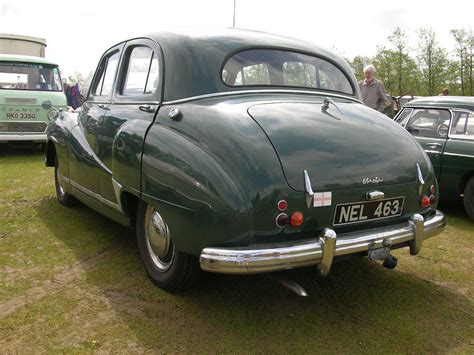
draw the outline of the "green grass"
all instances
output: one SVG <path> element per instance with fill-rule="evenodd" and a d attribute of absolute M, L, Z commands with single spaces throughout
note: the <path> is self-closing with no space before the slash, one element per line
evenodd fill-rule
<path fill-rule="evenodd" d="M 384 351 L 401 352 L 474 352 L 474 285 L 473 258 L 474 226 L 459 207 L 446 207 L 448 226 L 443 234 L 426 241 L 419 256 L 411 257 L 406 249 L 396 251 L 400 265 L 394 270 L 386 270 L 381 265 L 362 260 L 336 264 L 328 278 L 319 278 L 314 268 L 284 272 L 276 275 L 301 282 L 311 296 L 307 298 L 297 298 L 266 275 L 244 277 L 203 274 L 198 285 L 185 293 L 169 294 L 153 286 L 144 272 L 134 239 L 134 231 L 119 226 L 83 206 L 68 208 L 59 205 L 54 197 L 53 171 L 44 167 L 42 151 L 0 148 L 0 352 L 156 351 L 163 352 L 312 352 L 379 353 Z"/>

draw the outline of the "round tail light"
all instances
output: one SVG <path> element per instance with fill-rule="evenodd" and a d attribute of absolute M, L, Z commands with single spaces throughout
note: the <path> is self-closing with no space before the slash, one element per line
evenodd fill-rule
<path fill-rule="evenodd" d="M 303 213 L 299 212 L 295 212 L 291 215 L 290 222 L 290 223 L 292 227 L 298 227 L 302 225 L 304 221 L 304 217 Z"/>
<path fill-rule="evenodd" d="M 275 222 L 276 222 L 277 227 L 282 228 L 283 228 L 288 224 L 289 220 L 289 218 L 287 214 L 285 213 L 280 213 L 276 218 Z"/>
<path fill-rule="evenodd" d="M 429 197 L 425 195 L 424 195 L 422 199 L 421 200 L 420 205 L 422 208 L 426 208 L 430 206 L 431 205 L 431 201 Z"/>
<path fill-rule="evenodd" d="M 277 205 L 278 210 L 281 211 L 285 211 L 287 208 L 287 201 L 283 200 L 280 200 Z"/>

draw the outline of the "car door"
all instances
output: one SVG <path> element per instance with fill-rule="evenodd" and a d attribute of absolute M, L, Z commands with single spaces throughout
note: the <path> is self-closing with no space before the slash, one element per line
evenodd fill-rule
<path fill-rule="evenodd" d="M 159 67 L 161 52 L 156 43 L 148 39 L 138 39 L 127 42 L 124 48 L 118 76 L 113 95 L 113 99 L 98 129 L 98 156 L 107 169 L 102 169 L 100 173 L 100 187 L 102 197 L 112 202 L 117 203 L 116 189 L 117 183 L 139 192 L 140 188 L 141 156 L 144 137 L 158 110 L 161 97 Z"/>
<path fill-rule="evenodd" d="M 121 52 L 121 47 L 124 45 L 119 45 L 106 52 L 102 58 L 96 71 L 89 95 L 87 99 L 82 106 L 79 115 L 79 125 L 74 129 L 80 132 L 73 132 L 70 142 L 71 146 L 70 165 L 71 180 L 81 192 L 100 194 L 100 172 L 102 164 L 97 154 L 99 149 L 98 142 L 98 128 L 110 103 L 113 85 Z"/>
<path fill-rule="evenodd" d="M 448 136 L 449 127 L 452 114 L 450 110 L 438 108 L 414 108 L 406 122 L 405 128 L 412 134 L 429 156 L 433 165 L 437 179 L 440 180 L 443 162 L 443 153 Z"/>
<path fill-rule="evenodd" d="M 456 199 L 464 192 L 458 190 L 462 178 L 468 173 L 474 171 L 474 113 L 466 110 L 454 110 L 452 123 L 450 128 L 449 137 L 444 150 L 443 159 L 443 164 L 440 188 L 447 199 Z"/>

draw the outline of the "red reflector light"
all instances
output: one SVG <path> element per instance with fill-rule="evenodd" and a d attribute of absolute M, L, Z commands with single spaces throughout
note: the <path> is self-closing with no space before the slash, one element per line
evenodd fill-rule
<path fill-rule="evenodd" d="M 287 208 L 287 202 L 284 200 L 280 200 L 277 205 L 278 210 L 283 211 L 285 211 Z"/>
<path fill-rule="evenodd" d="M 290 222 L 291 226 L 296 227 L 298 227 L 302 225 L 304 221 L 304 218 L 303 213 L 299 212 L 295 212 L 291 215 Z"/>
<path fill-rule="evenodd" d="M 284 213 L 280 213 L 276 218 L 275 223 L 276 221 L 276 225 L 280 228 L 284 228 L 287 225 L 289 220 L 288 215 Z"/>
<path fill-rule="evenodd" d="M 430 206 L 431 202 L 429 197 L 425 195 L 424 195 L 421 201 L 420 205 L 422 208 L 426 208 Z"/>

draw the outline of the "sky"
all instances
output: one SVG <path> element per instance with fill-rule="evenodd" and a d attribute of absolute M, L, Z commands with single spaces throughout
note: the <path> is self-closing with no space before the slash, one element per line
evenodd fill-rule
<path fill-rule="evenodd" d="M 168 28 L 181 26 L 232 27 L 234 0 L 135 0 L 126 2 L 97 0 L 67 1 L 62 0 L 0 0 L 0 33 L 12 33 L 45 38 L 47 42 L 46 57 L 59 63 L 64 77 L 80 71 L 84 76 L 94 69 L 102 53 L 116 43 L 128 38 Z M 453 0 L 442 2 L 408 0 L 348 1 L 272 0 L 236 0 L 236 27 L 264 31 L 304 39 L 335 50 L 349 59 L 357 55 L 372 56 L 377 52 L 377 45 L 388 45 L 387 38 L 397 26 L 405 30 L 410 40 L 411 50 L 416 51 L 416 30 L 421 27 L 431 27 L 437 34 L 439 43 L 451 53 L 454 49 L 454 42 L 449 32 L 452 28 L 474 28 L 474 0 Z"/>

